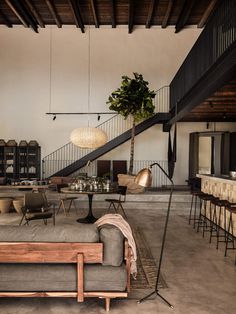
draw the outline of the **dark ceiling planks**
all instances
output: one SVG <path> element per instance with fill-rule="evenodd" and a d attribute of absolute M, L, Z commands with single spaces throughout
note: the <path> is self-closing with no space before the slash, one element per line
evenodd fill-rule
<path fill-rule="evenodd" d="M 136 25 L 140 25 L 149 28 L 157 25 L 165 28 L 170 25 L 176 26 L 177 32 L 189 25 L 198 25 L 198 27 L 203 27 L 216 6 L 217 0 L 141 0 L 47 0 L 4 0 L 0 2 L 0 23 L 9 27 L 12 25 L 22 24 L 26 27 L 32 27 L 36 32 L 38 27 L 45 27 L 45 25 L 56 25 L 60 28 L 64 25 L 74 25 L 79 28 L 84 32 L 85 25 L 91 24 L 98 28 L 101 25 L 110 25 L 113 29 L 118 25 L 127 25 L 130 34 Z"/>
<path fill-rule="evenodd" d="M 12 24 L 9 20 L 5 15 L 5 14 L 1 12 L 1 9 L 0 12 L 0 17 L 3 21 L 3 22 L 7 27 L 12 28 L 13 25 Z"/>
<path fill-rule="evenodd" d="M 197 121 L 200 122 L 207 122 L 216 121 L 229 122 L 236 121 L 236 80 L 234 79 L 226 84 L 216 92 L 214 93 L 197 106 L 180 121 L 187 122 Z"/>

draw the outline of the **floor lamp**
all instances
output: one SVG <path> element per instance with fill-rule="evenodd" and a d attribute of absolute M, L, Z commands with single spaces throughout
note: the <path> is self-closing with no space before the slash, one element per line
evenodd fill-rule
<path fill-rule="evenodd" d="M 165 175 L 169 180 L 171 183 L 171 188 L 169 197 L 167 213 L 165 223 L 164 231 L 163 235 L 161 248 L 159 262 L 157 273 L 157 277 L 156 281 L 155 290 L 143 298 L 138 301 L 139 304 L 154 294 L 158 296 L 164 301 L 172 308 L 174 307 L 161 295 L 160 294 L 158 289 L 158 285 L 160 277 L 161 267 L 164 249 L 165 245 L 166 235 L 169 217 L 170 210 L 174 184 L 172 180 L 166 172 L 160 165 L 160 164 L 156 162 L 152 164 L 147 168 L 140 170 L 135 179 L 135 183 L 136 183 L 144 187 L 150 187 L 152 183 L 152 174 L 151 170 L 153 166 L 158 166 L 160 169 Z"/>

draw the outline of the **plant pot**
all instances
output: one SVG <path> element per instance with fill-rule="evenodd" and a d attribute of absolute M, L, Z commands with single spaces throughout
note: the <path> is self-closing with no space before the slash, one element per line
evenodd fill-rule
<path fill-rule="evenodd" d="M 17 198 L 13 200 L 13 204 L 14 208 L 18 214 L 22 214 L 22 207 L 24 204 L 24 199 L 22 198 Z"/>
<path fill-rule="evenodd" d="M 131 175 L 125 174 L 118 174 L 118 184 L 121 186 L 127 186 L 127 192 L 131 194 L 135 194 L 142 193 L 144 192 L 144 188 L 134 182 L 135 178 L 136 177 Z"/>
<path fill-rule="evenodd" d="M 11 205 L 12 205 L 12 199 L 10 198 L 0 198 L 0 211 L 2 214 L 7 213 L 9 213 Z"/>

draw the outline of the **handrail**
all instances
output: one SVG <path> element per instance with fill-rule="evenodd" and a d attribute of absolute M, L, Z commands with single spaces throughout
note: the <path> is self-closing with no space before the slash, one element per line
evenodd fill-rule
<path fill-rule="evenodd" d="M 82 158 L 93 151 L 95 149 L 82 149 L 74 145 L 70 141 L 63 146 L 57 149 L 53 152 L 43 158 L 42 165 L 43 179 L 51 176 L 55 173 L 68 166 L 77 160 Z M 108 142 L 112 140 L 131 129 L 132 125 L 132 119 L 130 116 L 125 120 L 121 115 L 117 114 L 111 117 L 107 120 L 97 126 L 107 134 L 108 138 Z M 164 86 L 156 91 L 156 96 L 154 100 L 156 112 L 169 112 L 169 86 Z"/>

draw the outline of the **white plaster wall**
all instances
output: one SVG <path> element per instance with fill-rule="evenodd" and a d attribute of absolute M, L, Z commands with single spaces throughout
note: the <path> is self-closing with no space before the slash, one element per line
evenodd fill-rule
<path fill-rule="evenodd" d="M 96 29 L 90 28 L 90 59 L 91 65 L 90 78 L 90 101 L 88 106 L 88 45 L 89 31 L 84 34 L 74 27 L 64 27 L 60 30 L 55 27 L 41 29 L 38 35 L 30 30 L 22 27 L 15 27 L 11 30 L 0 26 L 0 138 L 22 140 L 36 139 L 42 147 L 42 156 L 46 155 L 68 142 L 70 133 L 75 128 L 81 126 L 87 126 L 89 120 L 90 125 L 97 125 L 96 116 L 62 115 L 52 122 L 52 117 L 45 114 L 47 112 L 97 112 L 109 111 L 106 102 L 109 94 L 120 85 L 122 74 L 130 75 L 134 72 L 142 73 L 145 79 L 150 82 L 150 87 L 156 90 L 165 85 L 169 84 L 200 33 L 200 29 L 192 28 L 186 29 L 175 35 L 174 28 L 168 28 L 164 30 L 154 27 L 150 29 L 137 28 L 132 34 L 128 34 L 126 26 L 113 29 L 107 27 Z M 167 151 L 167 134 L 162 132 L 161 126 L 155 126 L 136 138 L 135 159 L 160 160 L 166 159 Z M 175 179 L 177 184 L 183 184 L 188 172 L 188 133 L 205 129 L 204 124 L 187 124 L 179 124 L 178 131 L 178 159 Z M 116 159 L 129 158 L 129 143 L 126 143 L 103 157 Z M 109 116 L 104 114 L 99 122 L 105 121 Z"/>

